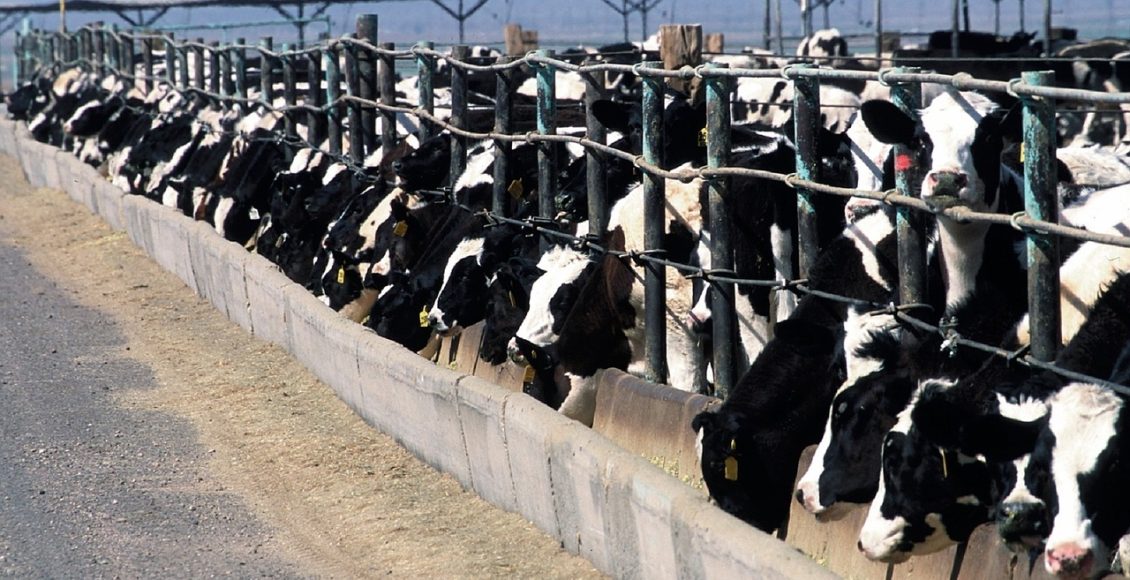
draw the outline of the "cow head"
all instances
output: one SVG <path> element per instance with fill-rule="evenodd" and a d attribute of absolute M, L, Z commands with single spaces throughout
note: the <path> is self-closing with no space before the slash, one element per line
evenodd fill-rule
<path fill-rule="evenodd" d="M 938 95 L 927 108 L 922 110 L 918 121 L 909 117 L 893 104 L 885 101 L 869 101 L 862 104 L 861 113 L 866 126 L 876 138 L 884 143 L 904 145 L 924 156 L 919 162 L 926 171 L 921 188 L 921 198 L 937 210 L 959 205 L 978 211 L 995 211 L 999 205 L 997 189 L 1001 181 L 1001 154 L 1007 142 L 1020 140 L 1020 115 L 1019 107 L 1010 112 L 1000 108 L 995 102 L 980 94 L 968 92 L 956 93 L 949 92 Z M 895 158 L 896 167 L 905 161 Z"/>
<path fill-rule="evenodd" d="M 530 291 L 529 310 L 515 335 L 538 347 L 545 347 L 557 342 L 566 319 L 596 265 L 585 253 L 558 245 L 546 252 L 539 261 L 537 266 L 544 274 L 535 281 Z M 508 348 L 512 360 L 518 361 L 523 360 L 518 344 L 512 341 Z"/>
<path fill-rule="evenodd" d="M 806 434 L 794 433 L 782 435 L 786 430 L 781 421 L 792 421 L 796 410 L 785 413 L 789 418 L 763 411 L 766 406 L 779 409 L 780 401 L 769 400 L 760 405 L 736 399 L 732 395 L 720 408 L 699 413 L 692 421 L 692 428 L 698 432 L 701 472 L 712 499 L 726 511 L 768 533 L 780 526 L 787 514 L 796 465 L 801 449 L 807 445 Z M 836 350 L 841 338 L 830 329 L 807 321 L 792 319 L 778 323 L 776 336 L 769 343 L 733 392 L 758 397 L 757 393 L 779 393 L 820 388 L 813 383 L 843 378 L 836 364 L 842 358 Z M 827 399 L 814 394 L 811 398 L 814 405 L 827 404 Z"/>
<path fill-rule="evenodd" d="M 845 515 L 853 504 L 869 503 L 877 491 L 880 471 L 880 452 L 884 435 L 895 424 L 898 413 L 906 407 L 915 386 L 906 357 L 908 349 L 899 343 L 902 331 L 895 319 L 887 314 L 859 314 L 851 310 L 845 326 L 845 351 L 848 378 L 834 396 L 825 430 L 808 470 L 798 483 L 796 498 L 804 508 L 822 521 L 835 520 Z"/>
<path fill-rule="evenodd" d="M 405 155 L 391 164 L 398 178 L 398 186 L 405 191 L 410 192 L 439 188 L 447 181 L 450 170 L 451 140 L 450 134 L 442 133 L 421 143 L 419 148 L 412 152 Z"/>
<path fill-rule="evenodd" d="M 1124 457 L 1126 446 L 1124 438 L 1130 419 L 1125 412 L 1125 399 L 1106 389 L 1091 384 L 1075 383 L 1064 388 L 1049 400 L 1050 413 L 1031 462 L 1042 463 L 1051 476 L 1049 486 L 1054 492 L 1047 503 L 1053 519 L 1051 532 L 1046 541 L 1045 564 L 1048 571 L 1062 577 L 1079 578 L 1090 577 L 1106 569 L 1110 553 L 1130 524 L 1130 501 L 1113 482 L 1128 481 L 1130 466 Z"/>

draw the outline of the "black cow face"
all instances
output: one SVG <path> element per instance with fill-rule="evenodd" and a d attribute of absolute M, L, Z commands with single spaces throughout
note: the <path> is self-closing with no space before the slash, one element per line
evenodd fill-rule
<path fill-rule="evenodd" d="M 759 507 L 764 503 L 755 480 L 764 461 L 759 453 L 760 448 L 749 435 L 750 431 L 743 428 L 744 417 L 741 413 L 721 409 L 717 411 L 703 411 L 692 420 L 692 428 L 699 433 L 700 463 L 703 478 L 712 497 L 723 510 L 762 530 L 772 531 L 780 522 L 766 517 Z"/>
<path fill-rule="evenodd" d="M 436 189 L 444 185 L 450 172 L 451 136 L 445 133 L 429 139 L 421 144 L 419 148 L 393 163 L 393 168 L 398 178 L 398 186 L 408 192 Z"/>
<path fill-rule="evenodd" d="M 932 553 L 967 539 L 976 526 L 988 520 L 991 500 L 988 496 L 990 487 L 990 470 L 985 462 L 938 446 L 920 433 L 911 420 L 914 403 L 901 414 L 896 424 L 884 437 L 882 448 L 882 472 L 880 486 L 860 534 L 859 548 L 870 559 L 888 562 L 903 562 L 911 556 Z M 922 391 L 941 387 L 928 380 Z"/>
<path fill-rule="evenodd" d="M 847 512 L 839 504 L 860 504 L 869 502 L 877 492 L 881 467 L 881 451 L 884 436 L 896 422 L 897 416 L 907 405 L 916 383 L 901 358 L 901 349 L 896 336 L 885 332 L 872 336 L 853 357 L 882 362 L 878 369 L 841 388 L 832 401 L 828 426 L 808 472 L 798 486 L 797 500 L 821 520 L 832 519 Z"/>

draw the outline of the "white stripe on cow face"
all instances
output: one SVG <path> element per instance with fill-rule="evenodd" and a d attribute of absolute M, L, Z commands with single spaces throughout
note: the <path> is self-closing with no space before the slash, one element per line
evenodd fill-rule
<path fill-rule="evenodd" d="M 1058 502 L 1058 512 L 1055 516 L 1051 533 L 1047 539 L 1046 562 L 1051 572 L 1051 555 L 1072 547 L 1089 551 L 1097 562 L 1104 561 L 1110 549 L 1091 530 L 1091 516 L 1084 506 L 1078 479 L 1095 471 L 1100 454 L 1107 450 L 1116 434 L 1116 425 L 1124 403 L 1116 394 L 1095 385 L 1073 382 L 1053 396 L 1049 402 L 1050 412 L 1048 428 L 1055 436 L 1051 469 Z"/>
<path fill-rule="evenodd" d="M 838 519 L 847 513 L 853 504 L 838 502 L 826 507 L 821 500 L 819 481 L 823 474 L 828 450 L 835 435 L 832 425 L 832 415 L 836 405 L 847 405 L 836 401 L 839 395 L 856 384 L 860 378 L 884 370 L 884 360 L 858 356 L 858 351 L 874 333 L 890 333 L 901 334 L 901 328 L 893 315 L 860 313 L 854 308 L 848 308 L 848 317 L 845 321 L 844 351 L 846 362 L 846 380 L 838 389 L 829 412 L 823 434 L 808 468 L 798 484 L 799 499 L 804 508 L 822 521 Z"/>
<path fill-rule="evenodd" d="M 465 171 L 458 177 L 452 190 L 456 192 L 484 183 L 491 183 L 493 176 L 488 171 L 494 160 L 494 146 L 493 141 L 486 141 L 481 143 L 468 152 L 468 157 Z"/>
<path fill-rule="evenodd" d="M 515 336 L 529 342 L 535 346 L 546 347 L 556 342 L 559 337 L 553 330 L 554 322 L 553 315 L 550 309 L 550 303 L 559 288 L 564 285 L 575 282 L 589 263 L 588 257 L 582 253 L 565 247 L 554 247 L 544 254 L 539 261 L 537 267 L 545 273 L 535 281 L 531 289 L 528 312 L 521 324 Z"/>
<path fill-rule="evenodd" d="M 222 197 L 217 203 L 213 219 L 213 224 L 218 233 L 221 237 L 225 237 L 225 222 L 234 205 L 235 199 L 228 197 Z"/>
<path fill-rule="evenodd" d="M 431 306 L 428 317 L 433 326 L 440 332 L 451 330 L 444 319 L 444 313 L 440 301 L 451 279 L 452 272 L 459 263 L 465 260 L 472 260 L 480 264 L 484 246 L 484 238 L 472 238 L 461 240 L 449 257 L 445 267 L 443 279 L 435 300 Z"/>
<path fill-rule="evenodd" d="M 931 176 L 939 172 L 951 172 L 966 175 L 966 185 L 958 189 L 958 197 L 973 209 L 980 211 L 990 211 L 996 208 L 985 205 L 985 185 L 974 165 L 972 149 L 978 127 L 984 117 L 998 108 L 997 104 L 980 94 L 969 92 L 945 93 L 935 98 L 929 107 L 921 111 L 921 123 L 932 144 L 931 163 L 928 174 L 923 180 L 921 194 L 924 198 L 934 196 L 934 183 Z"/>
<path fill-rule="evenodd" d="M 845 229 L 844 236 L 851 240 L 862 256 L 864 270 L 870 279 L 884 289 L 890 289 L 889 283 L 884 280 L 878 260 L 878 254 L 877 247 L 880 241 L 894 232 L 894 223 L 884 212 L 876 212 L 850 225 Z"/>

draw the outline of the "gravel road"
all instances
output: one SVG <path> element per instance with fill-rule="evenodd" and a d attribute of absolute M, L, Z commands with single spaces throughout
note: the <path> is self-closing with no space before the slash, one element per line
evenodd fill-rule
<path fill-rule="evenodd" d="M 389 438 L 365 425 L 330 391 L 280 349 L 251 337 L 196 297 L 173 276 L 162 271 L 128 241 L 57 191 L 28 187 L 12 158 L 0 160 L 0 315 L 0 574 L 21 577 L 202 577 L 215 575 L 347 578 L 385 576 L 596 578 L 601 574 L 518 516 L 496 509 L 410 455 Z"/>

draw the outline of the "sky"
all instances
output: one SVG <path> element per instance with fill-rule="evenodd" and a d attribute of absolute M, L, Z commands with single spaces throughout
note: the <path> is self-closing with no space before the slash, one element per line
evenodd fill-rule
<path fill-rule="evenodd" d="M 490 0 L 466 22 L 467 44 L 501 44 L 503 25 L 511 22 L 538 31 L 542 46 L 556 48 L 581 44 L 597 45 L 623 40 L 623 20 L 601 0 Z M 362 3 L 333 7 L 329 10 L 331 35 L 336 36 L 353 29 L 357 14 L 372 13 L 378 14 L 380 41 L 406 46 L 421 40 L 432 40 L 440 47 L 458 42 L 457 23 L 430 0 L 404 2 Z M 727 52 L 735 52 L 746 46 L 762 46 L 765 2 L 771 0 L 650 0 L 658 3 L 649 15 L 648 30 L 653 33 L 661 23 L 700 23 L 705 33 L 724 32 Z M 1130 36 L 1130 0 L 1051 0 L 1053 25 L 1078 28 L 1080 37 Z M 922 33 L 950 27 L 952 3 L 948 0 L 884 0 L 883 29 Z M 280 15 L 266 8 L 212 8 L 172 9 L 159 21 L 160 25 L 200 25 L 278 20 Z M 875 0 L 832 0 L 827 22 L 845 34 L 872 33 Z M 1019 29 L 1022 4 L 1026 30 L 1042 30 L 1044 0 L 1000 0 L 1001 32 L 1008 35 Z M 251 41 L 270 34 L 278 44 L 297 38 L 292 25 L 255 26 L 227 32 L 227 40 L 243 37 Z M 994 0 L 969 0 L 973 30 L 994 31 Z M 798 0 L 781 0 L 784 36 L 799 36 L 801 29 Z M 68 13 L 68 26 L 73 28 L 91 20 L 123 23 L 115 14 Z M 31 26 L 57 30 L 58 14 L 32 15 Z M 179 31 L 176 36 L 225 40 L 219 31 Z M 644 35 L 638 14 L 629 21 L 630 38 L 639 41 Z M 11 55 L 11 33 L 0 39 L 0 54 Z M 854 39 L 853 49 L 865 53 L 873 44 L 872 40 Z M 0 75 L 9 80 L 11 57 L 0 58 Z M 310 39 L 327 29 L 324 23 L 311 24 Z M 814 20 L 817 28 L 823 27 L 824 11 L 818 8 Z M 449 6 L 456 6 L 459 0 L 441 0 Z M 463 0 L 468 7 L 475 1 Z"/>

